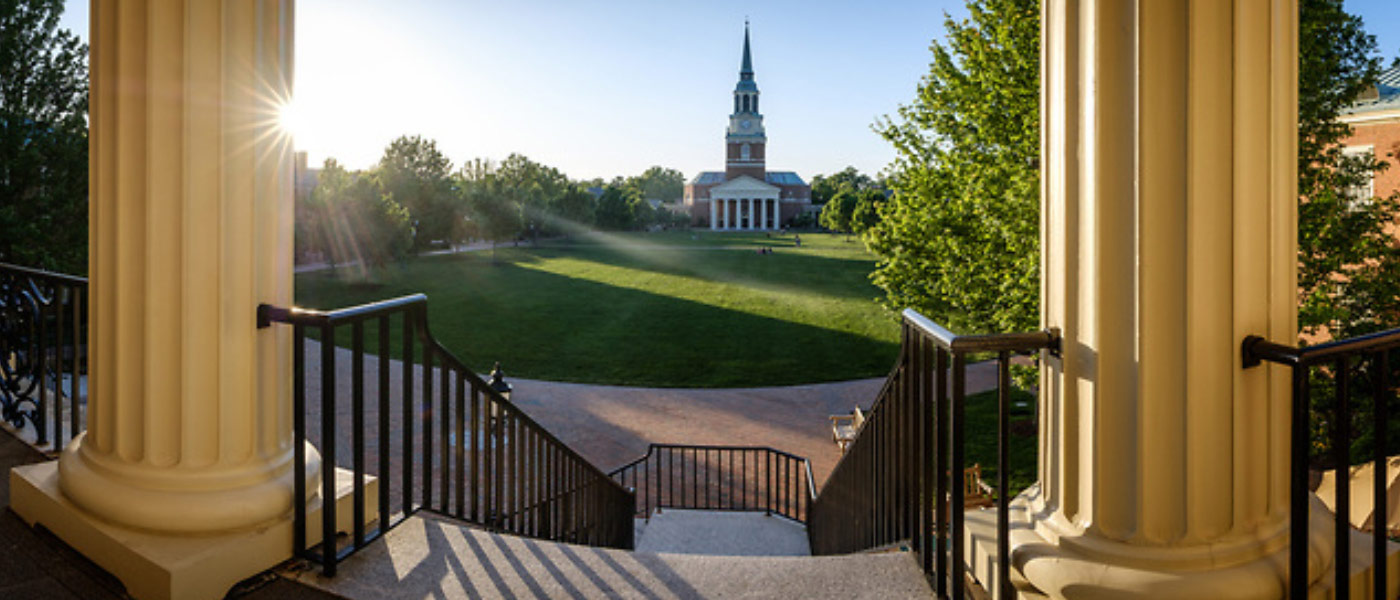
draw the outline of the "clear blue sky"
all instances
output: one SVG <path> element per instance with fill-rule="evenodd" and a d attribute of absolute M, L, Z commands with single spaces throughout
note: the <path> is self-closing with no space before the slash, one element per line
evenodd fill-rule
<path fill-rule="evenodd" d="M 891 161 L 893 150 L 869 128 L 877 118 L 910 101 L 929 60 L 928 43 L 943 34 L 943 11 L 962 17 L 963 0 L 905 0 L 862 3 L 838 0 L 660 2 L 653 0 L 298 0 L 297 5 L 297 145 L 316 163 L 331 155 L 352 168 L 370 167 L 393 137 L 414 133 L 435 139 L 456 165 L 475 156 L 498 160 L 517 151 L 579 179 L 637 174 L 652 164 L 678 168 L 690 179 L 699 171 L 723 169 L 723 133 L 739 66 L 744 18 L 752 20 L 754 64 L 769 138 L 768 168 L 796 171 L 806 179 L 851 165 L 872 174 Z M 1400 0 L 1346 0 L 1346 9 L 1363 17 L 1387 62 L 1400 53 Z M 68 0 L 63 24 L 86 37 L 88 0 Z"/>

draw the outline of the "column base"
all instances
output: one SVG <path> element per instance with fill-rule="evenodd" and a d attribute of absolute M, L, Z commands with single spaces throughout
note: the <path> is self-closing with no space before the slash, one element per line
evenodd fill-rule
<path fill-rule="evenodd" d="M 1135 565 L 1117 564 L 1093 557 L 1047 540 L 1035 531 L 1030 499 L 1037 489 L 1033 488 L 1014 499 L 1010 507 L 1012 580 L 1015 596 L 998 594 L 995 589 L 996 541 L 996 510 L 969 511 L 966 515 L 965 542 L 969 572 L 997 598 L 1126 598 L 1191 599 L 1198 598 L 1275 600 L 1284 597 L 1287 584 L 1287 546 L 1248 562 L 1217 568 L 1171 570 L 1150 568 L 1137 561 Z M 1310 527 L 1312 583 L 1309 594 L 1310 600 L 1333 600 L 1332 513 L 1314 497 Z M 1352 598 L 1373 598 L 1371 591 L 1371 535 L 1353 531 L 1350 571 Z M 1400 573 L 1400 544 L 1391 543 L 1387 559 L 1389 572 Z M 1387 578 L 1387 598 L 1400 594 L 1400 576 Z"/>
<path fill-rule="evenodd" d="M 292 515 L 250 529 L 209 535 L 165 534 L 127 528 L 98 519 L 72 503 L 60 492 L 57 460 L 14 468 L 10 473 L 10 506 L 29 526 L 42 525 L 73 548 L 121 580 L 130 595 L 139 600 L 202 600 L 223 598 L 233 585 L 292 557 Z M 353 473 L 336 468 L 337 527 L 343 532 L 353 529 Z M 308 499 L 308 544 L 320 541 L 321 496 Z M 377 515 L 377 479 L 366 476 L 366 516 Z"/>

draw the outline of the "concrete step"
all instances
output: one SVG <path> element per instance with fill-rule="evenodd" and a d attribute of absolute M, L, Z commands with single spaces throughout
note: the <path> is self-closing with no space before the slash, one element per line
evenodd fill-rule
<path fill-rule="evenodd" d="M 414 517 L 398 526 L 385 537 L 343 562 L 337 577 L 326 579 L 313 570 L 295 575 L 301 582 L 350 599 L 409 598 L 645 598 L 652 599 L 747 598 L 810 599 L 814 598 L 869 599 L 928 598 L 933 593 L 910 553 L 861 554 L 823 557 L 785 556 L 723 556 L 623 551 L 540 541 L 492 533 L 433 518 Z M 655 519 L 645 535 L 654 534 Z"/>
<path fill-rule="evenodd" d="M 636 538 L 636 549 L 640 552 L 736 556 L 810 556 L 810 550 L 805 526 L 782 517 L 765 515 L 761 512 L 746 512 L 667 509 L 656 511 L 642 528 L 640 537 Z"/>

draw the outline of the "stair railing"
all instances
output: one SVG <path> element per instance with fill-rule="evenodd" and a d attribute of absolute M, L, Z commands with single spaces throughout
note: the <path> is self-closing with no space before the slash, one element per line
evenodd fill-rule
<path fill-rule="evenodd" d="M 636 491 L 635 516 L 649 518 L 656 509 L 687 509 L 760 512 L 779 515 L 801 523 L 806 522 L 814 492 L 810 463 L 806 458 L 768 447 L 664 444 L 650 444 L 645 455 L 612 471 L 609 475 L 617 482 Z"/>
<path fill-rule="evenodd" d="M 1267 361 L 1289 367 L 1291 376 L 1290 457 L 1290 505 L 1289 598 L 1307 598 L 1310 584 L 1309 553 L 1311 507 L 1309 481 L 1312 462 L 1313 431 L 1324 432 L 1330 452 L 1318 460 L 1333 471 L 1336 484 L 1332 527 L 1334 552 L 1332 565 L 1352 565 L 1351 476 L 1353 442 L 1370 432 L 1370 460 L 1374 462 L 1371 505 L 1371 598 L 1385 598 L 1394 585 L 1387 585 L 1387 554 L 1394 551 L 1388 528 L 1389 447 L 1395 444 L 1388 437 L 1393 418 L 1392 405 L 1395 400 L 1395 382 L 1400 381 L 1393 370 L 1400 362 L 1390 360 L 1392 352 L 1400 348 L 1400 328 L 1304 348 L 1274 343 L 1257 336 L 1246 336 L 1241 345 L 1243 368 L 1253 368 Z M 1352 570 L 1331 568 L 1334 577 L 1332 597 L 1352 598 Z"/>
<path fill-rule="evenodd" d="M 813 555 L 850 553 L 906 542 L 917 555 L 922 569 L 934 579 L 938 598 L 966 598 L 965 524 L 962 477 L 965 467 L 965 408 L 967 365 L 973 355 L 994 355 L 997 362 L 998 399 L 997 522 L 996 597 L 1009 598 L 1009 470 L 1011 363 L 1012 353 L 1058 352 L 1059 338 L 1057 331 L 965 336 L 957 335 L 910 309 L 902 312 L 902 342 L 899 356 L 857 435 L 811 505 L 808 530 Z"/>
<path fill-rule="evenodd" d="M 36 446 L 46 446 L 55 454 L 85 428 L 82 407 L 86 399 L 87 299 L 88 281 L 84 278 L 0 263 L 0 418 L 19 431 L 33 426 Z"/>
<path fill-rule="evenodd" d="M 426 297 L 421 294 L 331 311 L 258 307 L 259 327 L 280 323 L 293 325 L 293 369 L 294 498 L 306 498 L 307 441 L 320 447 L 320 540 L 309 544 L 307 503 L 294 502 L 294 553 L 320 564 L 325 575 L 334 576 L 337 563 L 421 510 L 453 517 L 495 531 L 534 538 L 617 548 L 632 548 L 634 496 L 524 413 L 446 349 L 429 333 Z M 348 540 L 337 540 L 339 525 L 336 503 L 338 487 L 349 488 L 352 506 Z M 318 345 L 319 362 L 307 362 L 309 345 Z M 319 393 L 312 392 L 312 366 L 319 371 Z M 348 481 L 338 481 L 336 467 L 348 469 Z M 368 486 L 377 485 L 376 497 L 368 497 Z M 308 429 L 308 421 L 319 421 L 319 428 Z M 348 367 L 349 381 L 338 375 Z"/>

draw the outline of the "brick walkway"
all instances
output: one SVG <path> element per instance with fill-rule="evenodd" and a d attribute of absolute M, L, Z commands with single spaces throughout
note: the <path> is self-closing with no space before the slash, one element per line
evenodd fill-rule
<path fill-rule="evenodd" d="M 506 378 L 514 387 L 512 402 L 595 465 L 606 471 L 644 455 L 649 443 L 767 446 L 811 459 L 815 483 L 822 484 L 840 457 L 832 438 L 829 415 L 849 413 L 854 406 L 871 407 L 884 378 L 781 387 L 721 389 L 641 388 L 553 382 Z M 320 384 L 319 345 L 310 339 L 306 343 L 310 438 L 317 444 Z M 995 362 L 969 364 L 966 387 L 969 394 L 995 388 Z M 348 465 L 350 413 L 343 399 L 337 411 L 339 438 L 337 464 Z M 375 430 L 373 390 L 377 389 L 378 358 L 366 355 L 365 376 L 369 430 Z M 337 398 L 350 398 L 350 350 L 337 349 Z M 390 386 L 393 406 L 399 406 L 402 372 L 401 361 L 390 361 Z M 402 424 L 397 409 L 391 412 L 391 439 L 400 439 Z M 372 473 L 375 440 L 366 439 Z M 421 381 L 421 364 L 414 377 Z M 421 387 L 415 394 L 421 399 Z"/>

